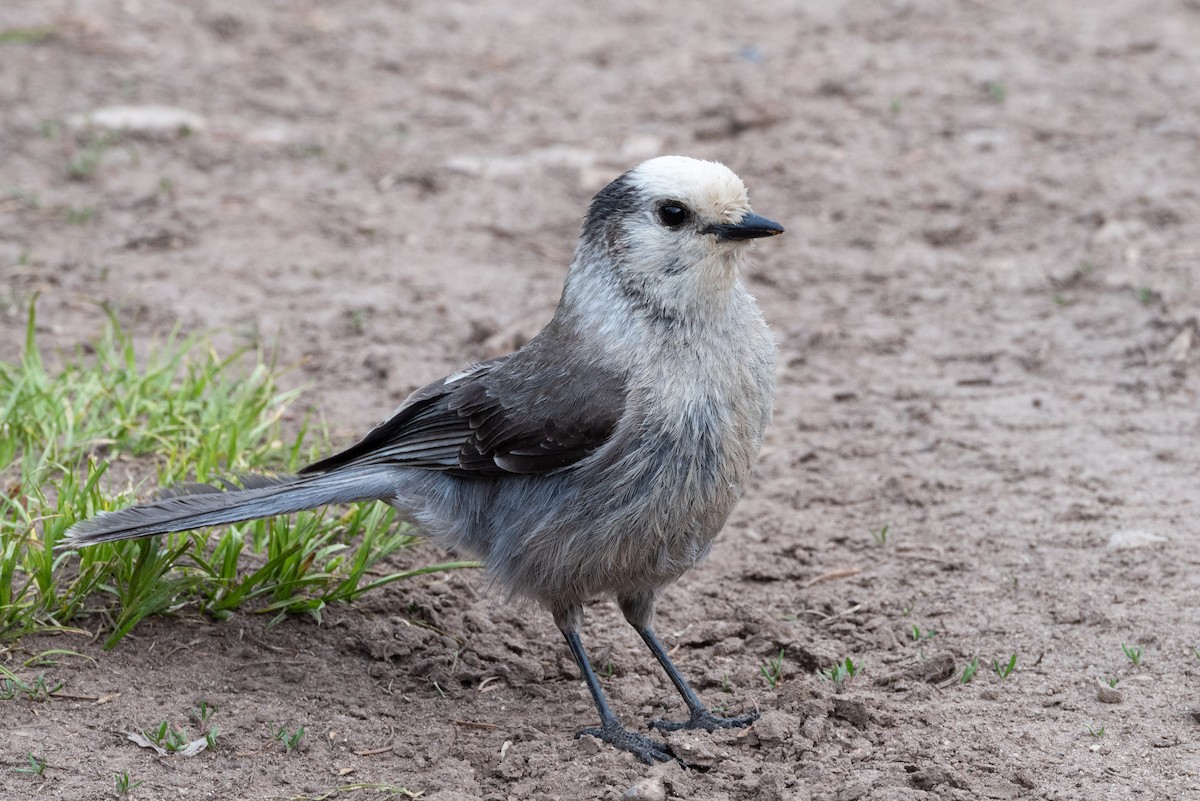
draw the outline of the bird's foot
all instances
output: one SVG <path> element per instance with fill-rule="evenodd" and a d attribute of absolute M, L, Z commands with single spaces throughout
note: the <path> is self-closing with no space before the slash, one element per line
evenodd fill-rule
<path fill-rule="evenodd" d="M 650 728 L 662 731 L 673 731 L 703 729 L 712 733 L 715 729 L 742 728 L 751 724 L 759 718 L 759 712 L 754 712 L 736 717 L 723 717 L 715 715 L 705 709 L 695 709 L 687 721 L 679 721 L 655 720 L 649 723 Z"/>
<path fill-rule="evenodd" d="M 586 735 L 590 735 L 619 749 L 632 753 L 647 764 L 671 761 L 676 757 L 667 745 L 625 728 L 618 723 L 614 722 L 598 727 L 589 727 L 576 733 L 576 738 Z"/>

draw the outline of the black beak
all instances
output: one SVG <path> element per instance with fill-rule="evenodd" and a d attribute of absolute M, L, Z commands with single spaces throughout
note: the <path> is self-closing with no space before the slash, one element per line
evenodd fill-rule
<path fill-rule="evenodd" d="M 754 214 L 747 214 L 739 223 L 733 224 L 714 225 L 709 227 L 706 232 L 715 234 L 719 241 L 737 241 L 774 236 L 784 233 L 784 228 L 778 223 Z"/>

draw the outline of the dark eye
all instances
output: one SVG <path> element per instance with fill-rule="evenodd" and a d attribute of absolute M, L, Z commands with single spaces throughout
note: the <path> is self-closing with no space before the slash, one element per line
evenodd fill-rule
<path fill-rule="evenodd" d="M 658 215 L 661 222 L 666 226 L 671 228 L 675 228 L 685 223 L 690 218 L 690 212 L 686 207 L 681 204 L 673 202 L 668 202 L 660 206 L 658 210 Z"/>

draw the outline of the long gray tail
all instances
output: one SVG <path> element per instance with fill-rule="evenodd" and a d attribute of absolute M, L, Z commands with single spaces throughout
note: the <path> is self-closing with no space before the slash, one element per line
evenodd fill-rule
<path fill-rule="evenodd" d="M 308 510 L 329 504 L 390 498 L 395 492 L 399 476 L 395 470 L 374 466 L 369 468 L 347 469 L 312 476 L 268 478 L 255 476 L 246 481 L 251 488 L 222 490 L 208 485 L 195 485 L 175 490 L 174 496 L 112 512 L 105 512 L 76 524 L 66 533 L 65 546 L 80 546 L 201 528 Z"/>

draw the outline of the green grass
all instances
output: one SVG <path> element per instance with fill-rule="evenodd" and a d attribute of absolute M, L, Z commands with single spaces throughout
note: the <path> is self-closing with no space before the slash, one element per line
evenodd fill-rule
<path fill-rule="evenodd" d="M 36 757 L 31 752 L 27 752 L 27 764 L 24 763 L 13 768 L 14 772 L 27 774 L 31 776 L 43 776 L 47 765 L 47 760 Z"/>
<path fill-rule="evenodd" d="M 201 700 L 200 706 L 191 710 L 190 714 L 199 727 L 198 736 L 193 739 L 185 726 L 176 727 L 167 719 L 162 720 L 155 726 L 135 732 L 128 732 L 125 737 L 140 747 L 154 750 L 162 756 L 173 755 L 184 757 L 192 757 L 217 747 L 220 728 L 211 721 L 217 709 Z"/>
<path fill-rule="evenodd" d="M 780 649 L 779 654 L 775 657 L 769 659 L 767 664 L 760 666 L 760 672 L 766 681 L 771 690 L 775 690 L 784 678 L 784 671 L 785 649 Z"/>
<path fill-rule="evenodd" d="M 271 725 L 272 736 L 274 740 L 280 743 L 284 749 L 284 753 L 290 753 L 298 749 L 306 731 L 304 726 L 302 725 L 295 729 L 290 731 L 284 726 L 279 726 Z"/>
<path fill-rule="evenodd" d="M 118 796 L 122 796 L 126 795 L 132 790 L 143 784 L 143 781 L 133 781 L 128 771 L 115 775 L 115 791 Z"/>
<path fill-rule="evenodd" d="M 917 625 L 913 625 L 910 632 L 910 636 L 914 642 L 919 642 L 934 639 L 938 634 L 938 630 L 933 627 L 923 630 Z"/>
<path fill-rule="evenodd" d="M 32 27 L 30 28 L 12 28 L 0 30 L 0 44 L 36 44 L 46 41 L 54 35 L 54 29 L 47 27 Z"/>
<path fill-rule="evenodd" d="M 196 707 L 191 710 L 191 716 L 202 726 L 206 725 L 210 720 L 217 710 L 216 707 L 210 704 L 206 700 L 201 700 Z"/>
<path fill-rule="evenodd" d="M 849 656 L 842 662 L 837 663 L 831 667 L 822 670 L 821 675 L 833 682 L 839 684 L 850 678 L 856 676 L 861 670 L 861 663 L 855 664 Z"/>
<path fill-rule="evenodd" d="M 144 738 L 170 753 L 182 752 L 191 742 L 187 729 L 182 727 L 178 728 L 172 725 L 166 720 L 162 720 L 157 726 L 150 729 L 144 729 L 140 732 Z"/>
<path fill-rule="evenodd" d="M 1018 655 L 1013 652 L 1007 662 L 1002 662 L 998 659 L 994 659 L 991 664 L 993 671 L 1002 681 L 1008 678 L 1014 672 L 1017 662 Z"/>
<path fill-rule="evenodd" d="M 96 217 L 99 212 L 99 208 L 95 206 L 86 206 L 84 207 L 69 207 L 65 210 L 64 215 L 65 220 L 68 224 L 75 225 L 84 225 L 90 222 Z"/>
<path fill-rule="evenodd" d="M 1143 647 L 1139 646 L 1131 646 L 1121 643 L 1121 649 L 1125 655 L 1134 666 L 1140 666 L 1144 651 Z"/>
<path fill-rule="evenodd" d="M 62 683 L 51 684 L 46 681 L 44 673 L 40 673 L 30 681 L 23 680 L 6 667 L 0 664 L 0 673 L 4 678 L 0 680 L 0 701 L 18 698 L 29 701 L 44 700 L 48 699 L 62 688 Z"/>
<path fill-rule="evenodd" d="M 280 422 L 296 392 L 282 392 L 275 383 L 276 365 L 260 352 L 245 350 L 221 357 L 204 338 L 170 336 L 148 353 L 140 354 L 111 314 L 101 338 L 54 370 L 48 370 L 37 347 L 35 313 L 30 308 L 21 362 L 0 362 L 0 641 L 81 621 L 107 629 L 106 648 L 112 647 L 148 615 L 187 609 L 222 619 L 238 609 L 280 616 L 301 611 L 318 618 L 329 603 L 353 601 L 366 592 L 423 573 L 473 566 L 474 562 L 452 562 L 398 572 L 382 573 L 386 559 L 416 540 L 396 524 L 394 511 L 380 503 L 336 508 L 227 527 L 73 550 L 59 548 L 65 531 L 77 520 L 146 498 L 151 487 L 245 473 L 294 470 L 314 456 L 305 424 L 294 438 L 283 440 Z"/>

